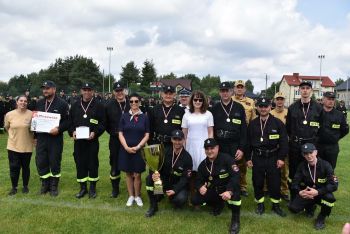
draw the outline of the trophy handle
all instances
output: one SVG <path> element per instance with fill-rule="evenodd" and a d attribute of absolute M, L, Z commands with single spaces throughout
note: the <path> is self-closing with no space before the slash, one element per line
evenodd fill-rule
<path fill-rule="evenodd" d="M 162 161 L 161 164 L 161 166 L 160 164 L 158 170 L 160 171 L 162 169 L 165 159 L 165 148 L 163 143 L 161 143 L 160 146 L 163 150 L 160 150 L 160 152 L 164 152 L 163 158 L 164 159 L 160 161 Z"/>

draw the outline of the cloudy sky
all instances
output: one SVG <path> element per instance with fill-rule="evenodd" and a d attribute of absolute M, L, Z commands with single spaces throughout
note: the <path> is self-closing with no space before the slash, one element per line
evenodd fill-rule
<path fill-rule="evenodd" d="M 111 45 L 114 49 L 111 55 L 111 73 L 118 78 L 122 66 L 133 59 L 139 68 L 146 59 L 153 60 L 159 75 L 173 72 L 179 76 L 189 73 L 194 73 L 201 77 L 207 74 L 219 75 L 222 80 L 252 79 L 257 91 L 265 87 L 265 73 L 269 78 L 269 83 L 280 80 L 283 74 L 298 72 L 305 75 L 320 75 L 320 62 L 318 55 L 325 54 L 322 66 L 322 75 L 328 75 L 334 80 L 340 77 L 344 78 L 350 75 L 350 2 L 346 0 L 194 0 L 97 0 L 72 1 L 68 0 L 57 1 L 33 0 L 0 0 L 0 80 L 7 81 L 14 75 L 25 74 L 45 68 L 57 58 L 78 54 L 93 58 L 107 73 L 109 54 L 106 47 Z"/>

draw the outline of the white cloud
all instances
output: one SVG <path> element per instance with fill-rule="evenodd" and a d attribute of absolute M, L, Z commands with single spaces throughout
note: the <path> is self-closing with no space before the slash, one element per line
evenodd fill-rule
<path fill-rule="evenodd" d="M 270 78 L 270 82 L 279 80 L 283 74 L 298 72 L 302 74 L 315 75 L 319 74 L 319 62 L 317 55 L 321 53 L 326 55 L 323 66 L 323 73 L 335 79 L 348 75 L 350 71 L 347 61 L 350 57 L 349 28 L 328 28 L 320 24 L 311 24 L 302 12 L 296 12 L 297 0 L 243 0 L 239 1 L 223 0 L 198 0 L 190 1 L 180 0 L 130 1 L 126 0 L 116 1 L 109 0 L 63 1 L 50 2 L 37 0 L 10 1 L 2 0 L 0 4 L 0 34 L 2 43 L 0 45 L 0 80 L 7 80 L 15 74 L 25 74 L 47 67 L 55 58 L 79 54 L 93 58 L 106 72 L 108 68 L 108 57 L 107 46 L 113 46 L 111 71 L 115 76 L 119 75 L 122 66 L 132 59 L 139 67 L 147 59 L 152 59 L 160 75 L 172 72 L 181 75 L 192 72 L 202 77 L 207 74 L 220 75 L 222 80 L 251 79 L 256 85 L 257 91 L 264 88 L 264 79 L 266 72 Z M 345 20 L 350 21 L 350 12 Z"/>

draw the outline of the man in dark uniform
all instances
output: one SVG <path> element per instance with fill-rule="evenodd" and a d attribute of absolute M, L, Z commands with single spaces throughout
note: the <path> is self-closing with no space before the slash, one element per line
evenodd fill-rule
<path fill-rule="evenodd" d="M 16 101 L 14 100 L 12 95 L 11 94 L 7 94 L 5 100 L 6 100 L 5 105 L 6 113 L 11 111 L 15 109 L 16 109 Z"/>
<path fill-rule="evenodd" d="M 170 201 L 174 206 L 176 208 L 180 208 L 187 202 L 189 193 L 188 186 L 189 179 L 191 176 L 192 166 L 192 159 L 189 153 L 184 149 L 183 145 L 185 141 L 183 132 L 180 130 L 173 130 L 171 137 L 171 141 L 174 146 L 165 152 L 165 156 L 164 163 L 159 173 L 151 173 L 147 176 L 146 181 L 146 186 L 148 195 L 150 202 L 150 207 L 146 214 L 146 217 L 152 217 L 158 210 L 158 202 L 157 195 L 153 194 L 154 187 L 154 183 L 160 179 L 161 179 L 163 186 L 164 193 L 167 195 Z"/>
<path fill-rule="evenodd" d="M 180 99 L 180 104 L 178 105 L 186 110 L 189 110 L 189 104 L 191 93 L 191 91 L 185 88 L 184 88 L 180 90 L 178 94 Z"/>
<path fill-rule="evenodd" d="M 118 128 L 120 120 L 122 114 L 130 110 L 130 103 L 126 100 L 123 83 L 117 82 L 113 84 L 114 96 L 115 98 L 110 100 L 106 105 L 105 111 L 106 113 L 106 131 L 110 134 L 109 143 L 109 147 L 110 153 L 109 160 L 111 168 L 110 173 L 110 178 L 112 186 L 112 190 L 111 197 L 116 198 L 119 193 L 120 175 L 120 171 L 118 167 L 119 150 L 121 146 L 118 136 Z"/>
<path fill-rule="evenodd" d="M 99 179 L 98 172 L 99 162 L 98 158 L 99 146 L 99 142 L 98 138 L 102 135 L 105 129 L 104 125 L 105 123 L 104 105 L 94 98 L 92 84 L 86 82 L 81 89 L 82 96 L 81 100 L 73 104 L 70 110 L 70 124 L 69 133 L 74 139 L 74 153 L 73 153 L 77 171 L 77 180 L 80 184 L 80 191 L 76 194 L 76 198 L 82 198 L 88 193 L 87 186 L 87 181 L 90 181 L 89 198 L 96 198 L 96 184 Z M 88 134 L 82 135 L 76 132 L 83 128 L 88 129 Z"/>
<path fill-rule="evenodd" d="M 6 105 L 4 99 L 3 101 L 3 97 L 1 93 L 0 96 L 0 132 L 1 134 L 4 133 L 4 117 L 6 113 Z"/>
<path fill-rule="evenodd" d="M 325 92 L 323 96 L 323 108 L 321 124 L 318 134 L 318 139 L 317 146 L 319 154 L 317 155 L 321 158 L 327 161 L 331 164 L 333 169 L 335 169 L 338 155 L 339 151 L 339 140 L 349 133 L 349 127 L 343 113 L 335 109 L 335 92 Z"/>
<path fill-rule="evenodd" d="M 235 159 L 238 165 L 245 164 L 244 156 L 244 152 L 247 142 L 247 128 L 245 110 L 243 106 L 238 102 L 232 101 L 233 88 L 230 82 L 222 82 L 219 87 L 219 93 L 221 100 L 212 107 L 211 111 L 213 115 L 214 121 L 214 135 L 220 147 L 219 148 L 220 152 L 228 154 Z"/>
<path fill-rule="evenodd" d="M 345 106 L 345 103 L 342 99 L 341 101 L 340 99 L 339 104 L 336 109 L 339 111 L 341 111 L 344 115 L 346 120 L 347 118 L 347 110 Z"/>
<path fill-rule="evenodd" d="M 38 100 L 36 107 L 36 111 L 48 112 L 58 114 L 60 114 L 60 121 L 59 126 L 55 127 L 48 133 L 36 133 L 35 136 L 37 140 L 36 149 L 36 163 L 39 175 L 42 181 L 42 184 L 40 193 L 45 195 L 49 190 L 51 196 L 58 196 L 58 187 L 59 179 L 61 176 L 61 165 L 63 146 L 63 132 L 67 130 L 69 126 L 69 108 L 67 103 L 56 95 L 56 84 L 52 81 L 45 81 L 42 86 L 42 88 L 44 99 Z"/>
<path fill-rule="evenodd" d="M 220 215 L 224 207 L 226 201 L 232 213 L 230 229 L 230 233 L 239 233 L 240 225 L 240 210 L 241 204 L 239 178 L 239 169 L 235 162 L 233 157 L 227 154 L 219 152 L 219 146 L 217 142 L 214 138 L 207 138 L 204 142 L 205 153 L 207 157 L 199 164 L 196 182 L 196 186 L 197 190 L 195 195 L 192 199 L 192 205 L 204 205 L 205 203 L 213 207 L 211 214 L 215 216 Z"/>
<path fill-rule="evenodd" d="M 174 87 L 170 86 L 165 86 L 161 95 L 162 97 L 162 103 L 157 105 L 149 111 L 149 115 L 151 132 L 150 143 L 156 144 L 159 143 L 163 143 L 166 148 L 171 148 L 172 144 L 171 143 L 171 135 L 172 131 L 177 129 L 181 131 L 181 126 L 182 118 L 185 112 L 184 109 L 175 104 L 174 105 L 174 100 L 176 93 Z"/>
<path fill-rule="evenodd" d="M 28 109 L 32 111 L 35 110 L 36 102 L 30 95 L 30 91 L 31 90 L 27 89 L 26 88 L 25 95 L 27 98 L 28 103 L 27 108 Z"/>
<path fill-rule="evenodd" d="M 67 96 L 65 95 L 65 91 L 62 89 L 60 92 L 59 97 L 65 101 L 68 102 Z"/>
<path fill-rule="evenodd" d="M 301 145 L 308 143 L 316 143 L 316 139 L 317 135 L 320 125 L 322 109 L 322 106 L 315 101 L 311 99 L 312 90 L 312 86 L 311 82 L 305 80 L 300 83 L 299 88 L 301 99 L 295 102 L 289 106 L 287 115 L 286 126 L 289 137 L 289 154 L 288 152 L 289 160 L 289 184 L 294 177 L 298 164 L 303 161 L 301 150 Z M 291 189 L 290 192 L 291 199 L 295 199 L 295 195 Z"/>
<path fill-rule="evenodd" d="M 291 187 L 295 192 L 297 194 L 294 200 L 292 200 L 289 206 L 289 210 L 294 213 L 299 213 L 305 209 L 307 211 L 317 204 L 321 205 L 321 210 L 316 220 L 314 226 L 317 230 L 325 228 L 325 218 L 329 216 L 336 200 L 333 194 L 333 192 L 337 190 L 338 186 L 338 181 L 330 164 L 326 161 L 317 157 L 317 151 L 315 146 L 309 142 L 303 145 L 301 150 L 305 159 L 298 167 L 292 183 Z"/>
<path fill-rule="evenodd" d="M 80 98 L 77 94 L 75 90 L 73 90 L 72 94 L 69 98 L 68 100 L 68 104 L 71 106 L 76 102 L 80 100 Z"/>
<path fill-rule="evenodd" d="M 257 108 L 260 116 L 251 121 L 248 127 L 248 146 L 247 155 L 248 159 L 247 164 L 249 168 L 252 168 L 252 175 L 255 200 L 258 204 L 257 205 L 256 213 L 261 215 L 265 212 L 264 201 L 264 192 L 263 188 L 265 179 L 266 179 L 269 194 L 272 205 L 272 211 L 284 218 L 286 215 L 279 206 L 281 195 L 280 191 L 281 179 L 281 169 L 284 165 L 284 160 L 288 152 L 288 138 L 285 126 L 282 121 L 270 114 L 271 108 L 271 103 L 269 99 L 265 98 L 259 98 L 257 102 Z"/>

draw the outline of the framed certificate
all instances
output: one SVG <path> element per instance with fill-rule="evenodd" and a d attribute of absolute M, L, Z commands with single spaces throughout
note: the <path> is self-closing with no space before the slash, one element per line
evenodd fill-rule
<path fill-rule="evenodd" d="M 34 111 L 32 116 L 31 127 L 31 131 L 39 132 L 48 133 L 54 128 L 59 126 L 60 118 L 61 120 L 61 115 L 59 114 L 46 112 Z"/>

